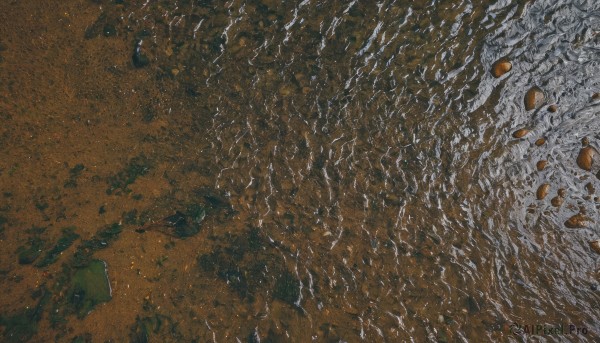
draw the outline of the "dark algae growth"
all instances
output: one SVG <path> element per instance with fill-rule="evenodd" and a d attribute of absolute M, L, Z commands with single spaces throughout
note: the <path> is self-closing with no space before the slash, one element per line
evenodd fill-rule
<path fill-rule="evenodd" d="M 110 176 L 107 181 L 110 187 L 105 192 L 110 195 L 117 192 L 117 194 L 124 193 L 129 193 L 131 190 L 127 187 L 135 182 L 137 178 L 146 174 L 150 168 L 150 162 L 144 155 L 140 155 L 129 160 L 125 168 L 114 175 Z"/>
<path fill-rule="evenodd" d="M 76 188 L 77 186 L 77 180 L 80 175 L 85 168 L 83 164 L 78 164 L 69 170 L 69 179 L 65 182 L 64 187 L 67 188 Z"/>
<path fill-rule="evenodd" d="M 41 268 L 45 267 L 57 261 L 61 253 L 72 245 L 74 241 L 80 237 L 75 231 L 75 227 L 69 227 L 62 230 L 62 235 L 53 247 L 48 251 L 47 251 L 42 260 L 35 264 L 36 267 Z"/>
<path fill-rule="evenodd" d="M 44 241 L 38 237 L 31 238 L 26 246 L 22 246 L 17 249 L 18 258 L 19 264 L 30 264 L 34 262 L 41 254 L 44 246 Z"/>
<path fill-rule="evenodd" d="M 319 1 L 232 0 L 226 1 L 21 0 L 0 2 L 0 342 L 594 342 L 600 337 L 600 195 L 600 61 L 600 1 L 593 0 Z"/>
<path fill-rule="evenodd" d="M 42 286 L 32 293 L 31 298 L 37 301 L 34 307 L 20 310 L 20 311 L 12 315 L 0 315 L 0 324 L 3 328 L 3 341 L 12 343 L 25 342 L 27 341 L 38 332 L 38 324 L 42 317 L 43 310 L 50 299 L 51 294 L 48 291 L 45 286 Z"/>
<path fill-rule="evenodd" d="M 149 223 L 138 228 L 135 232 L 143 233 L 150 230 L 154 230 L 179 238 L 191 237 L 197 234 L 200 230 L 202 222 L 206 215 L 206 209 L 201 205 L 197 204 L 193 204 L 188 206 L 185 213 L 178 211 L 158 221 Z"/>
<path fill-rule="evenodd" d="M 198 255 L 198 264 L 201 270 L 209 275 L 214 275 L 238 294 L 241 299 L 253 302 L 259 293 L 263 296 L 268 296 L 268 291 L 273 289 L 273 297 L 292 305 L 298 300 L 299 292 L 298 280 L 292 276 L 285 266 L 285 262 L 276 251 L 276 247 L 261 236 L 258 229 L 254 228 L 239 236 L 231 236 L 227 235 L 217 240 L 227 245 L 223 246 L 218 244 L 211 253 Z M 276 275 L 275 280 L 270 274 Z"/>

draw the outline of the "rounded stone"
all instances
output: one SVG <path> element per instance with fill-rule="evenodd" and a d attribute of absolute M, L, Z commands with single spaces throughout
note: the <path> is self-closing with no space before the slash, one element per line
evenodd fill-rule
<path fill-rule="evenodd" d="M 538 171 L 540 171 L 544 170 L 547 164 L 547 161 L 545 160 L 541 160 L 537 162 L 536 167 Z"/>
<path fill-rule="evenodd" d="M 589 220 L 586 216 L 581 213 L 578 213 L 569 218 L 564 224 L 567 228 L 582 228 L 586 227 Z"/>
<path fill-rule="evenodd" d="M 283 84 L 279 89 L 279 94 L 285 97 L 290 95 L 293 91 L 293 90 L 292 86 L 288 84 Z"/>
<path fill-rule="evenodd" d="M 548 183 L 544 183 L 538 187 L 536 194 L 538 200 L 543 200 L 547 195 L 550 189 L 550 185 Z"/>
<path fill-rule="evenodd" d="M 492 75 L 496 78 L 500 77 L 511 70 L 512 69 L 512 65 L 508 59 L 504 58 L 502 58 L 497 61 L 493 63 L 491 70 Z"/>
<path fill-rule="evenodd" d="M 529 130 L 525 129 L 520 129 L 514 132 L 513 132 L 512 136 L 515 138 L 521 138 L 528 134 L 529 132 Z"/>
<path fill-rule="evenodd" d="M 557 111 L 557 105 L 553 105 L 555 104 L 548 106 L 547 110 L 549 111 L 547 112 L 551 112 L 553 113 Z"/>
<path fill-rule="evenodd" d="M 589 145 L 589 138 L 587 137 L 583 137 L 581 141 L 582 146 L 584 147 Z"/>
<path fill-rule="evenodd" d="M 103 33 L 105 37 L 111 37 L 116 35 L 116 29 L 114 25 L 110 24 L 106 24 L 103 29 Z"/>
<path fill-rule="evenodd" d="M 589 244 L 590 248 L 597 253 L 600 254 L 600 240 L 593 240 L 595 241 L 590 241 Z"/>
<path fill-rule="evenodd" d="M 586 189 L 589 195 L 593 195 L 595 193 L 595 189 L 594 185 L 590 182 L 585 185 L 585 189 Z"/>
<path fill-rule="evenodd" d="M 559 188 L 557 192 L 558 196 L 563 197 L 563 198 L 566 197 L 566 193 L 567 194 L 565 189 L 563 188 Z"/>
<path fill-rule="evenodd" d="M 552 198 L 551 201 L 552 206 L 556 207 L 560 207 L 564 201 L 564 198 L 560 196 L 556 196 Z"/>
<path fill-rule="evenodd" d="M 546 141 L 545 138 L 540 138 L 536 140 L 535 143 L 536 146 L 540 146 L 544 144 L 545 144 Z"/>
<path fill-rule="evenodd" d="M 576 161 L 578 166 L 582 169 L 587 171 L 591 171 L 597 153 L 596 149 L 590 146 L 585 146 L 587 147 L 582 148 L 579 153 Z"/>
<path fill-rule="evenodd" d="M 532 110 L 540 106 L 544 101 L 545 97 L 543 92 L 539 87 L 535 86 L 528 90 L 524 98 L 525 109 L 528 110 L 526 111 Z"/>

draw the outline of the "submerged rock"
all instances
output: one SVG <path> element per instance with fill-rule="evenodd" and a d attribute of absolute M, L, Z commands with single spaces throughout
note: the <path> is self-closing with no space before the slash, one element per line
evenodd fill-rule
<path fill-rule="evenodd" d="M 515 138 L 521 138 L 528 134 L 529 132 L 529 130 L 522 128 L 524 129 L 520 129 L 514 132 L 512 135 Z"/>
<path fill-rule="evenodd" d="M 574 215 L 567 220 L 564 224 L 567 228 L 582 228 L 586 227 L 591 218 L 586 217 L 583 213 L 577 213 L 579 214 Z"/>
<path fill-rule="evenodd" d="M 115 36 L 117 32 L 115 26 L 112 24 L 109 23 L 105 25 L 103 29 L 103 33 L 105 37 L 110 37 Z"/>
<path fill-rule="evenodd" d="M 505 58 L 501 58 L 492 65 L 491 72 L 494 77 L 497 78 L 501 77 L 503 75 L 508 72 L 512 69 L 512 65 L 509 60 Z"/>
<path fill-rule="evenodd" d="M 288 84 L 283 84 L 279 89 L 279 94 L 285 97 L 288 96 L 293 93 L 294 90 L 292 85 Z"/>
<path fill-rule="evenodd" d="M 547 183 L 544 183 L 538 187 L 536 194 L 538 200 L 543 200 L 547 195 L 549 191 L 550 187 L 551 186 Z"/>
<path fill-rule="evenodd" d="M 524 99 L 525 108 L 527 111 L 532 110 L 540 106 L 544 101 L 545 97 L 543 92 L 539 87 L 535 86 L 530 89 L 527 92 Z"/>
<path fill-rule="evenodd" d="M 134 52 L 132 55 L 132 59 L 133 65 L 137 68 L 142 68 L 148 65 L 150 61 L 149 60 L 149 59 L 141 50 L 142 41 L 138 41 L 135 45 Z"/>

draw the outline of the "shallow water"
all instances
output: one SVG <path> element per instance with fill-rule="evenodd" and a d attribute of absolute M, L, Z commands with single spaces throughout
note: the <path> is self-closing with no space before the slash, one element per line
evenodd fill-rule
<path fill-rule="evenodd" d="M 394 341 L 435 342 L 498 341 L 591 342 L 600 337 L 597 254 L 587 244 L 598 237 L 597 165 L 585 172 L 576 163 L 583 136 L 599 147 L 600 70 L 600 3 L 593 1 L 316 1 L 278 2 L 268 0 L 129 2 L 95 0 L 41 5 L 28 0 L 1 5 L 0 117 L 4 121 L 0 141 L 4 155 L 0 163 L 1 207 L 0 281 L 5 292 L 0 299 L 0 329 L 6 340 L 57 341 L 296 341 Z M 105 261 L 113 299 L 99 303 L 87 314 L 89 289 L 74 291 L 70 284 L 93 259 Z M 70 225 L 79 236 L 50 265 L 38 264 Z M 535 85 L 544 92 L 544 103 L 526 112 L 524 94 Z M 512 70 L 494 79 L 489 68 L 502 57 L 512 61 Z M 565 222 L 580 211 L 589 219 L 582 228 L 566 228 Z M 18 254 L 32 246 L 43 253 L 27 264 Z M 561 187 L 567 193 L 560 208 L 550 203 Z M 544 182 L 550 185 L 548 196 L 538 201 L 535 193 Z M 524 127 L 530 132 L 518 140 L 511 134 Z M 24 328 L 14 324 L 20 313 L 27 319 Z M 549 161 L 543 172 L 536 169 L 538 160 Z M 554 335 L 538 328 L 562 328 Z M 546 144 L 533 144 L 543 136 Z"/>

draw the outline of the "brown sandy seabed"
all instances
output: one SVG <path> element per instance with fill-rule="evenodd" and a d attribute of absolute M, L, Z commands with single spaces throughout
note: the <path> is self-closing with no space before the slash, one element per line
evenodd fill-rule
<path fill-rule="evenodd" d="M 163 175 L 181 163 L 182 151 L 173 151 L 168 141 L 179 138 L 180 132 L 172 128 L 167 118 L 159 118 L 148 124 L 140 124 L 144 106 L 152 99 L 168 103 L 174 113 L 179 105 L 163 98 L 175 88 L 173 80 L 158 82 L 150 71 L 134 69 L 131 63 L 130 42 L 121 37 L 99 40 L 83 40 L 83 32 L 99 15 L 99 8 L 89 1 L 45 2 L 11 1 L 0 4 L 0 32 L 3 48 L 0 67 L 1 97 L 0 102 L 2 158 L 0 164 L 0 183 L 3 194 L 2 207 L 10 213 L 9 227 L 0 241 L 0 269 L 10 271 L 1 279 L 0 310 L 7 315 L 35 302 L 28 294 L 40 284 L 52 282 L 53 274 L 61 270 L 58 262 L 46 270 L 17 264 L 13 242 L 23 242 L 26 237 L 22 230 L 33 225 L 49 227 L 50 239 L 57 238 L 62 227 L 74 225 L 82 238 L 89 238 L 103 225 L 119 221 L 122 213 L 131 209 L 151 206 L 161 196 L 185 197 L 175 192 Z M 159 286 L 147 280 L 162 273 L 170 273 L 177 266 L 178 278 L 185 279 L 198 272 L 194 258 L 202 248 L 205 232 L 178 246 L 176 252 L 166 252 L 164 246 L 169 238 L 155 231 L 141 236 L 130 229 L 124 231 L 110 251 L 100 251 L 95 257 L 107 261 L 113 294 L 112 302 L 100 306 L 81 321 L 74 318 L 68 325 L 68 334 L 58 341 L 66 341 L 79 334 L 93 332 L 94 341 L 126 341 L 133 323 L 145 298 L 157 299 L 157 303 L 172 304 L 168 299 L 185 290 L 176 287 L 190 283 L 181 282 L 174 288 L 166 281 Z M 143 194 L 143 199 L 136 201 L 127 196 L 108 196 L 103 178 L 117 171 L 130 159 L 142 153 L 170 156 L 132 186 L 133 194 Z M 86 168 L 79 179 L 77 188 L 67 189 L 63 187 L 69 169 L 80 163 Z M 50 328 L 48 320 L 41 320 L 38 334 L 32 341 L 53 341 L 56 331 Z M 203 183 L 202 175 L 179 180 L 178 189 L 192 189 Z M 187 317 L 177 319 L 181 326 L 191 325 L 202 326 L 202 322 L 195 323 Z M 169 253 L 165 268 L 158 268 L 156 259 Z M 225 287 L 216 287 L 207 281 L 213 292 L 229 295 Z M 35 208 L 36 201 L 44 201 L 50 206 L 42 212 Z M 143 137 L 154 136 L 157 142 L 143 143 Z M 201 300 L 196 308 L 200 316 L 205 309 Z M 168 215 L 170 210 L 158 208 L 157 213 Z M 62 254 L 72 254 L 77 243 Z M 98 209 L 104 205 L 107 213 L 100 215 Z"/>

